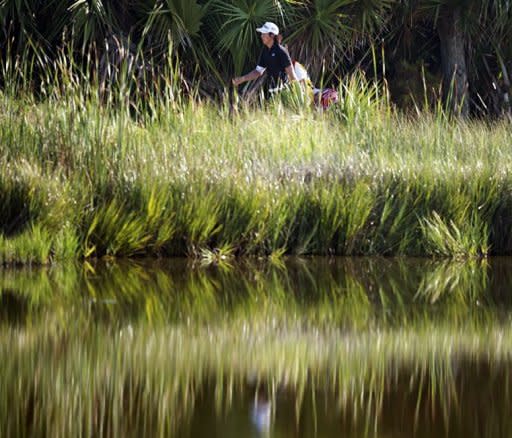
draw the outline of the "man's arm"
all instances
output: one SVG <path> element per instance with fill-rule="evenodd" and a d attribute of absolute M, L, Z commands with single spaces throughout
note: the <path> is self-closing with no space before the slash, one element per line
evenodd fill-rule
<path fill-rule="evenodd" d="M 237 86 L 245 82 L 256 79 L 263 75 L 264 71 L 259 71 L 258 69 L 254 69 L 254 70 L 247 74 L 242 76 L 233 78 L 232 81 L 233 85 Z"/>
<path fill-rule="evenodd" d="M 287 74 L 290 81 L 290 82 L 297 81 L 297 79 L 293 65 L 292 63 L 291 65 L 285 68 L 285 70 Z"/>
<path fill-rule="evenodd" d="M 290 56 L 288 52 L 284 47 L 280 46 L 279 45 L 278 57 L 279 55 L 281 66 L 281 68 L 284 68 L 290 82 L 297 81 L 297 79 L 292 61 Z"/>

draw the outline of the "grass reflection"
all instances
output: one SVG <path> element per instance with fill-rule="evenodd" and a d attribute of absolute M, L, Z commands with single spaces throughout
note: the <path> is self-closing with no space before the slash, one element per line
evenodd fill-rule
<path fill-rule="evenodd" d="M 354 436 L 404 433 L 428 436 L 465 430 L 465 436 L 496 436 L 496 430 L 512 432 L 512 423 L 506 415 L 483 418 L 484 413 L 501 412 L 509 405 L 512 386 L 506 370 L 512 356 L 511 303 L 497 272 L 505 271 L 505 261 L 440 262 L 405 259 L 291 259 L 279 267 L 255 260 L 231 267 L 193 266 L 190 261 L 172 260 L 58 267 L 45 270 L 0 270 L 0 422 L 4 436 L 183 436 L 194 430 L 198 408 L 210 396 L 219 418 L 244 398 L 263 391 L 276 410 L 272 415 L 275 430 L 303 423 L 302 431 L 315 424 L 316 435 L 330 421 Z M 279 415 L 287 410 L 291 413 L 285 427 Z M 475 408 L 480 415 L 468 414 Z M 477 428 L 469 423 L 481 421 Z"/>

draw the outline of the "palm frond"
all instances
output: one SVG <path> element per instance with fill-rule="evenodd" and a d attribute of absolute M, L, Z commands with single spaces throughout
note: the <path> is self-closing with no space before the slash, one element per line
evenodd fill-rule
<path fill-rule="evenodd" d="M 351 27 L 348 15 L 349 7 L 355 0 L 309 0 L 305 1 L 288 1 L 293 8 L 290 13 L 289 27 L 294 30 L 289 37 L 290 53 L 302 62 L 306 63 L 314 75 L 320 72 L 324 64 L 334 64 L 342 58 L 349 43 Z"/>
<path fill-rule="evenodd" d="M 255 62 L 258 50 L 260 44 L 259 37 L 255 29 L 267 21 L 273 21 L 282 26 L 283 24 L 283 5 L 278 0 L 214 0 L 212 7 L 212 11 L 216 16 L 215 20 L 221 24 L 217 31 L 216 49 L 221 53 L 228 53 L 232 56 L 235 72 L 240 73 L 249 60 Z"/>
<path fill-rule="evenodd" d="M 117 28 L 115 16 L 110 9 L 108 3 L 103 0 L 75 0 L 69 7 L 69 11 L 71 15 L 70 19 L 72 24 L 75 42 L 82 46 L 83 49 L 93 42 L 101 41 L 110 33 Z"/>

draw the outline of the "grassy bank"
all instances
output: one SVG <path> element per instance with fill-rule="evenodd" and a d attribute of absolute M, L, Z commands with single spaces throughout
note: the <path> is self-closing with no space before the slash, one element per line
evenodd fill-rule
<path fill-rule="evenodd" d="M 440 110 L 415 117 L 394 114 L 381 90 L 358 78 L 348 78 L 340 88 L 341 104 L 324 114 L 298 107 L 292 98 L 260 108 L 239 103 L 216 105 L 177 97 L 174 81 L 164 84 L 157 97 L 133 98 L 123 86 L 105 97 L 97 87 L 60 75 L 34 98 L 32 93 L 14 92 L 8 87 L 0 96 L 0 203 L 4 211 L 0 220 L 0 263 L 42 263 L 62 259 L 104 256 L 193 256 L 213 260 L 232 256 L 298 254 L 371 255 L 417 255 L 469 257 L 512 252 L 511 124 L 506 122 L 449 121 Z"/>

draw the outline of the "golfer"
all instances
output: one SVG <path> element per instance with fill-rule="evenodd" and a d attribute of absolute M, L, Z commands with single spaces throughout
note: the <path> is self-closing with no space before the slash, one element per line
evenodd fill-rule
<path fill-rule="evenodd" d="M 257 79 L 266 72 L 269 78 L 269 92 L 272 94 L 281 90 L 287 83 L 297 80 L 289 53 L 279 42 L 279 29 L 277 25 L 271 22 L 266 22 L 263 26 L 255 30 L 261 34 L 261 39 L 264 46 L 259 59 L 258 64 L 254 70 L 247 74 L 242 76 L 233 78 L 232 83 L 237 86 L 247 81 Z"/>

